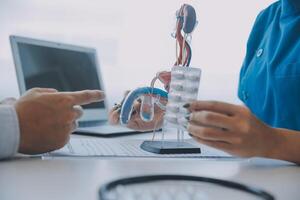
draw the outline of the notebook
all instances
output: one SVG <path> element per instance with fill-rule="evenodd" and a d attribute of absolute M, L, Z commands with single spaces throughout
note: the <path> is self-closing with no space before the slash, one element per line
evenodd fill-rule
<path fill-rule="evenodd" d="M 224 152 L 205 146 L 200 145 L 201 153 L 195 154 L 158 154 L 147 152 L 140 148 L 141 143 L 142 144 L 143 140 L 114 140 L 98 138 L 71 138 L 68 144 L 61 149 L 45 154 L 44 157 L 68 156 L 83 157 L 133 157 L 156 158 L 234 158 L 234 157 Z M 195 144 L 193 140 L 188 140 L 188 142 Z"/>

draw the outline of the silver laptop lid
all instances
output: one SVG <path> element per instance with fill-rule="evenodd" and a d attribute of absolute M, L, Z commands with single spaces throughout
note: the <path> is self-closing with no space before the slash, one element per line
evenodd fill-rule
<path fill-rule="evenodd" d="M 95 49 L 65 44 L 15 36 L 10 36 L 10 39 L 12 50 L 16 71 L 20 93 L 23 94 L 25 91 L 34 87 L 50 88 L 54 88 L 60 91 L 75 91 L 89 89 L 97 89 L 104 90 L 104 88 L 99 65 L 97 59 L 97 54 Z M 90 104 L 83 106 L 84 110 L 84 114 L 80 121 L 100 121 L 107 120 L 108 116 L 107 115 L 107 100 L 103 102 Z"/>

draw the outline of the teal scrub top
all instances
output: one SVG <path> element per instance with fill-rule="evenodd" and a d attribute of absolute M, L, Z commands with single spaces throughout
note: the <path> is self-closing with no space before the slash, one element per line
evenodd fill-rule
<path fill-rule="evenodd" d="M 245 104 L 256 116 L 267 124 L 273 127 L 290 129 L 295 130 L 300 130 L 300 0 L 282 0 L 273 4 L 261 12 L 258 16 L 248 41 L 246 57 L 241 69 L 238 93 L 239 97 Z"/>

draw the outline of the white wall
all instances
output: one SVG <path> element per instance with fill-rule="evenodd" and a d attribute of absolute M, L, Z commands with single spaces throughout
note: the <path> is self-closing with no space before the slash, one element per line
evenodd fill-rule
<path fill-rule="evenodd" d="M 0 0 L 0 98 L 7 96 L 18 96 L 18 90 L 8 37 L 12 34 L 80 45 L 95 47 L 98 51 L 108 97 L 112 104 L 120 99 L 124 90 L 134 88 L 138 86 L 148 85 L 151 79 L 158 70 L 169 70 L 175 61 L 175 40 L 170 36 L 175 24 L 175 12 L 184 1 L 191 4 L 197 9 L 199 24 L 194 33 L 192 46 L 193 52 L 192 66 L 203 68 L 203 75 L 200 90 L 199 99 L 213 99 L 231 102 L 238 102 L 237 95 L 237 87 L 239 70 L 244 57 L 246 42 L 255 18 L 259 11 L 276 0 L 189 0 L 185 1 L 179 0 L 67 0 Z"/>

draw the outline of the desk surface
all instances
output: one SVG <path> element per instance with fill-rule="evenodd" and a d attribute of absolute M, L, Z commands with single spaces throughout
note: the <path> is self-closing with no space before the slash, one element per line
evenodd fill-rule
<path fill-rule="evenodd" d="M 102 184 L 117 178 L 140 175 L 159 174 L 175 174 L 204 176 L 236 181 L 261 188 L 273 194 L 278 199 L 300 199 L 300 167 L 286 162 L 255 158 L 251 159 L 222 161 L 218 160 L 188 159 L 139 159 L 135 158 L 131 159 L 101 158 L 59 158 L 43 160 L 39 158 L 23 158 L 0 162 L 0 199 L 3 200 L 41 200 L 39 199 L 48 200 L 80 200 L 85 199 L 94 200 L 98 199 L 97 194 L 98 189 Z"/>

